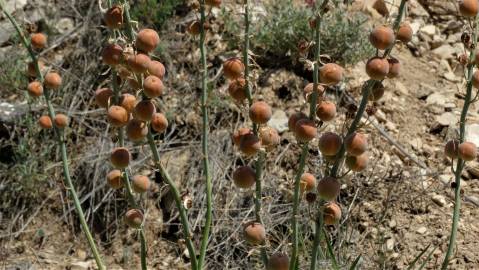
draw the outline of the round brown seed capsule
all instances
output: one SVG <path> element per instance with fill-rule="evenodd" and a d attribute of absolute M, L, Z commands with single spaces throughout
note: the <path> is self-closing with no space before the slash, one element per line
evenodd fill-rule
<path fill-rule="evenodd" d="M 459 155 L 459 151 L 458 149 L 459 145 L 459 141 L 455 139 L 448 141 L 445 146 L 445 155 L 450 158 L 455 159 L 457 159 Z"/>
<path fill-rule="evenodd" d="M 137 74 L 141 74 L 146 72 L 151 61 L 151 59 L 145 54 L 140 54 L 142 53 L 134 55 L 129 55 L 127 58 L 127 64 L 131 71 Z"/>
<path fill-rule="evenodd" d="M 199 35 L 201 31 L 201 24 L 198 20 L 194 20 L 196 21 L 189 22 L 186 28 L 186 30 L 189 34 L 194 35 Z"/>
<path fill-rule="evenodd" d="M 144 216 L 141 210 L 137 209 L 131 209 L 127 211 L 125 215 L 125 222 L 129 227 L 138 229 L 139 228 L 140 228 L 143 222 Z"/>
<path fill-rule="evenodd" d="M 314 83 L 309 83 L 304 87 L 303 92 L 304 96 L 307 101 L 310 102 L 312 97 L 314 85 Z M 318 84 L 317 85 L 316 90 L 318 98 L 317 99 L 317 104 L 320 104 L 322 100 L 321 96 L 322 97 L 323 96 L 325 89 L 322 85 Z"/>
<path fill-rule="evenodd" d="M 296 128 L 296 124 L 299 120 L 304 119 L 308 119 L 308 116 L 302 112 L 297 112 L 293 114 L 289 117 L 288 124 L 289 130 L 295 133 L 296 133 L 295 128 Z"/>
<path fill-rule="evenodd" d="M 136 97 L 133 95 L 127 93 L 120 95 L 120 101 L 119 105 L 125 109 L 128 113 L 131 113 L 133 111 L 136 104 Z"/>
<path fill-rule="evenodd" d="M 104 21 L 108 28 L 113 29 L 118 29 L 122 27 L 123 23 L 123 10 L 121 6 L 119 5 L 113 5 L 112 7 L 107 10 L 104 16 Z"/>
<path fill-rule="evenodd" d="M 254 155 L 260 150 L 261 146 L 261 142 L 259 138 L 255 135 L 253 133 L 249 133 L 242 136 L 240 142 L 239 148 L 242 153 L 248 156 L 252 156 Z"/>
<path fill-rule="evenodd" d="M 238 102 L 240 103 L 244 101 L 247 97 L 246 86 L 246 82 L 244 78 L 240 78 L 233 80 L 229 83 L 228 90 L 229 95 Z"/>
<path fill-rule="evenodd" d="M 459 10 L 462 16 L 469 17 L 474 17 L 478 14 L 479 8 L 479 4 L 477 0 L 463 0 L 459 2 Z"/>
<path fill-rule="evenodd" d="M 479 89 L 479 70 L 477 70 L 473 73 L 472 82 L 473 86 L 477 89 Z"/>
<path fill-rule="evenodd" d="M 301 175 L 300 182 L 300 189 L 301 193 L 305 192 L 306 191 L 313 191 L 316 186 L 316 179 L 314 175 L 306 172 Z"/>
<path fill-rule="evenodd" d="M 107 181 L 107 182 L 111 188 L 115 189 L 119 189 L 123 187 L 123 178 L 122 173 L 120 170 L 114 169 L 108 173 L 106 177 Z"/>
<path fill-rule="evenodd" d="M 406 43 L 410 42 L 412 40 L 413 32 L 413 31 L 409 23 L 405 22 L 401 24 L 396 35 L 396 38 L 401 41 L 401 42 Z"/>
<path fill-rule="evenodd" d="M 333 202 L 329 202 L 324 206 L 323 213 L 323 218 L 324 224 L 329 225 L 333 225 L 337 224 L 340 220 L 342 214 L 341 209 L 337 204 Z"/>
<path fill-rule="evenodd" d="M 476 159 L 477 155 L 477 148 L 475 144 L 471 142 L 464 142 L 458 145 L 458 153 L 460 158 L 465 161 L 471 161 Z"/>
<path fill-rule="evenodd" d="M 144 121 L 150 121 L 155 113 L 156 112 L 156 108 L 152 101 L 150 100 L 142 100 L 136 104 L 134 111 L 134 117 L 139 120 Z"/>
<path fill-rule="evenodd" d="M 272 115 L 272 111 L 270 106 L 265 102 L 261 101 L 257 101 L 252 104 L 249 110 L 249 115 L 252 122 L 258 124 L 263 124 L 267 123 L 270 119 Z"/>
<path fill-rule="evenodd" d="M 392 46 L 394 42 L 395 38 L 393 30 L 391 28 L 384 26 L 378 26 L 370 33 L 369 40 L 373 46 L 377 49 L 382 50 L 384 50 Z"/>
<path fill-rule="evenodd" d="M 112 105 L 108 110 L 107 117 L 112 126 L 117 127 L 121 127 L 125 126 L 128 122 L 129 118 L 129 114 L 123 107 L 115 105 Z"/>
<path fill-rule="evenodd" d="M 27 88 L 29 95 L 33 97 L 38 97 L 42 95 L 43 93 L 43 87 L 41 83 L 37 81 L 33 81 L 31 82 L 30 82 Z"/>
<path fill-rule="evenodd" d="M 28 76 L 33 77 L 37 77 L 37 73 L 36 66 L 34 62 L 29 62 L 27 65 L 27 72 Z M 40 70 L 41 72 L 43 68 L 44 69 L 45 66 L 43 61 L 39 60 L 37 62 Z"/>
<path fill-rule="evenodd" d="M 123 59 L 123 49 L 120 45 L 114 44 L 109 44 L 103 49 L 102 54 L 102 59 L 104 63 L 111 66 L 115 66 L 121 63 Z"/>
<path fill-rule="evenodd" d="M 232 138 L 234 145 L 239 147 L 241 140 L 242 137 L 247 134 L 252 134 L 252 133 L 251 129 L 242 127 L 244 128 L 239 128 L 238 130 L 233 133 Z"/>
<path fill-rule="evenodd" d="M 148 191 L 150 189 L 151 183 L 148 177 L 143 175 L 135 175 L 132 180 L 132 189 L 137 193 L 144 193 Z"/>
<path fill-rule="evenodd" d="M 387 60 L 389 64 L 389 71 L 387 77 L 390 78 L 395 78 L 399 76 L 400 72 L 401 65 L 398 59 L 394 58 L 390 58 Z"/>
<path fill-rule="evenodd" d="M 316 137 L 317 132 L 317 128 L 315 122 L 307 118 L 303 119 L 298 120 L 295 126 L 295 135 L 298 141 L 303 142 L 308 142 L 312 140 Z"/>
<path fill-rule="evenodd" d="M 344 142 L 345 144 L 345 148 L 349 155 L 356 156 L 358 156 L 362 154 L 367 150 L 368 146 L 367 139 L 365 135 L 361 133 L 358 133 L 354 132 L 345 138 Z"/>
<path fill-rule="evenodd" d="M 273 149 L 278 145 L 280 144 L 280 137 L 277 130 L 271 127 L 267 126 L 263 127 L 259 130 L 259 136 L 261 141 L 261 145 L 267 150 L 269 151 Z"/>
<path fill-rule="evenodd" d="M 120 169 L 126 168 L 129 164 L 131 157 L 130 153 L 127 148 L 123 147 L 116 147 L 118 148 L 114 148 L 111 154 L 110 159 L 111 162 L 114 167 Z"/>
<path fill-rule="evenodd" d="M 31 41 L 31 46 L 35 49 L 43 49 L 46 47 L 47 41 L 47 37 L 45 34 L 41 33 L 34 33 L 33 35 L 32 33 L 30 37 Z"/>
<path fill-rule="evenodd" d="M 382 82 L 375 82 L 371 89 L 368 99 L 371 101 L 376 101 L 380 99 L 384 96 L 385 90 L 385 88 Z"/>
<path fill-rule="evenodd" d="M 328 156 L 334 156 L 340 151 L 342 144 L 342 138 L 338 135 L 332 132 L 325 132 L 320 138 L 318 142 L 319 149 L 323 155 Z"/>
<path fill-rule="evenodd" d="M 268 261 L 267 268 L 269 270 L 288 270 L 289 268 L 289 258 L 287 254 L 277 252 L 272 255 L 271 255 Z"/>
<path fill-rule="evenodd" d="M 95 91 L 95 103 L 100 107 L 104 108 L 108 108 L 109 101 L 110 99 L 113 95 L 113 90 L 112 90 L 109 88 L 100 88 Z"/>
<path fill-rule="evenodd" d="M 46 115 L 44 115 L 39 118 L 38 122 L 41 128 L 45 129 L 49 129 L 53 127 L 53 124 L 50 117 Z"/>
<path fill-rule="evenodd" d="M 332 201 L 336 199 L 340 192 L 340 185 L 339 181 L 335 178 L 331 177 L 323 177 L 318 183 L 317 187 L 318 195 L 323 199 L 327 201 Z"/>
<path fill-rule="evenodd" d="M 144 94 L 148 97 L 150 98 L 154 98 L 162 95 L 164 88 L 163 81 L 162 83 L 161 79 L 153 75 L 148 75 L 150 76 L 146 77 L 143 83 Z"/>
<path fill-rule="evenodd" d="M 323 122 L 327 122 L 333 120 L 336 115 L 336 106 L 334 103 L 327 101 L 323 101 L 317 106 L 316 110 L 316 114 L 320 120 L 321 119 Z"/>
<path fill-rule="evenodd" d="M 246 189 L 252 187 L 255 183 L 255 171 L 249 166 L 243 166 L 239 167 L 234 171 L 232 176 L 234 184 L 239 188 L 241 188 Z"/>
<path fill-rule="evenodd" d="M 205 0 L 205 4 L 213 7 L 219 7 L 221 5 L 222 1 L 223 0 Z"/>
<path fill-rule="evenodd" d="M 152 129 L 159 133 L 162 133 L 167 129 L 168 125 L 168 121 L 164 114 L 160 113 L 154 113 L 150 123 L 151 123 L 151 125 Z"/>
<path fill-rule="evenodd" d="M 151 60 L 148 65 L 148 71 L 150 75 L 153 75 L 163 80 L 164 77 L 166 72 L 165 66 L 160 62 L 155 60 Z"/>
<path fill-rule="evenodd" d="M 145 122 L 135 119 L 131 119 L 126 126 L 126 133 L 128 138 L 132 141 L 140 141 L 144 139 L 148 133 L 148 127 Z"/>
<path fill-rule="evenodd" d="M 348 155 L 346 158 L 345 162 L 347 167 L 352 171 L 357 172 L 363 171 L 367 167 L 369 160 L 369 158 L 367 152 L 364 153 L 358 156 L 352 156 Z"/>
<path fill-rule="evenodd" d="M 343 80 L 343 68 L 340 66 L 334 63 L 328 63 L 321 67 L 319 71 L 320 79 L 321 82 L 328 85 L 335 85 L 339 83 Z"/>
<path fill-rule="evenodd" d="M 135 44 L 136 48 L 146 53 L 149 53 L 156 49 L 156 48 L 160 42 L 160 39 L 158 34 L 155 30 L 151 29 L 143 29 L 138 33 Z"/>
<path fill-rule="evenodd" d="M 49 72 L 45 75 L 44 80 L 44 84 L 46 88 L 55 90 L 59 88 L 60 87 L 62 83 L 62 79 L 60 75 L 58 73 L 54 72 Z"/>
<path fill-rule="evenodd" d="M 366 65 L 366 72 L 371 79 L 376 80 L 383 80 L 389 73 L 389 63 L 386 59 L 378 57 L 374 57 L 370 59 L 369 59 Z"/>
<path fill-rule="evenodd" d="M 223 71 L 226 78 L 233 80 L 242 77 L 245 67 L 242 61 L 238 58 L 234 57 L 235 58 L 230 58 L 226 60 L 223 64 Z"/>
<path fill-rule="evenodd" d="M 263 244 L 266 240 L 266 232 L 264 227 L 261 223 L 255 222 L 248 222 L 244 227 L 243 233 L 246 241 L 247 242 L 252 245 L 259 245 Z"/>
<path fill-rule="evenodd" d="M 64 127 L 68 126 L 69 120 L 67 116 L 63 114 L 56 114 L 54 118 L 54 122 L 56 127 L 61 128 L 66 128 Z"/>

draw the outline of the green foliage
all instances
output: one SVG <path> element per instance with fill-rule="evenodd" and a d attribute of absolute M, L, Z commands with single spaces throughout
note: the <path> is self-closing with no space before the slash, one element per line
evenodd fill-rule
<path fill-rule="evenodd" d="M 254 12 L 259 10 L 259 7 L 252 10 L 256 20 L 251 25 L 252 29 L 251 46 L 257 54 L 264 54 L 275 57 L 297 56 L 298 44 L 303 41 L 312 41 L 312 31 L 309 25 L 309 20 L 312 16 L 312 10 L 303 5 L 299 5 L 291 4 L 290 0 L 278 0 L 264 3 L 264 10 L 261 12 Z M 343 64 L 356 63 L 357 61 L 366 57 L 374 52 L 368 41 L 368 32 L 363 25 L 366 20 L 365 16 L 359 13 L 347 13 L 343 10 L 336 9 L 328 13 L 323 20 L 321 27 L 321 48 L 322 54 L 327 54 L 331 56 L 333 60 Z M 243 26 L 242 16 L 239 16 L 236 20 L 232 20 L 229 12 L 223 12 L 223 20 L 225 23 L 225 36 L 230 42 L 231 48 L 237 48 L 243 37 L 237 33 L 243 33 L 242 24 Z"/>
<path fill-rule="evenodd" d="M 0 57 L 0 70 L 3 70 L 0 73 L 0 80 L 2 83 L 0 89 L 2 93 L 1 97 L 6 97 L 15 94 L 19 93 L 18 89 L 26 90 L 25 72 L 26 68 L 26 62 L 23 56 L 19 54 L 17 50 L 10 50 L 8 53 L 8 57 Z"/>
<path fill-rule="evenodd" d="M 177 7 L 184 4 L 186 0 L 139 0 L 132 4 L 130 12 L 131 17 L 140 22 L 140 25 L 154 25 L 158 27 L 156 28 L 161 28 L 168 19 L 174 15 Z"/>

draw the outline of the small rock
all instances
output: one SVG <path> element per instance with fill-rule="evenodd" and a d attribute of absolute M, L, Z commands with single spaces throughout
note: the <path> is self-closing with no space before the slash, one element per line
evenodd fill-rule
<path fill-rule="evenodd" d="M 435 35 L 436 31 L 436 26 L 432 24 L 428 24 L 430 25 L 426 25 L 419 29 L 421 30 L 418 30 L 422 33 L 423 33 L 431 37 Z"/>
<path fill-rule="evenodd" d="M 275 110 L 271 118 L 268 123 L 269 126 L 276 129 L 279 133 L 281 133 L 287 130 L 288 130 L 288 118 L 286 114 L 283 110 Z"/>
<path fill-rule="evenodd" d="M 80 249 L 79 248 L 76 252 L 76 255 L 78 259 L 83 261 L 86 260 L 87 256 L 87 254 L 84 250 Z"/>
<path fill-rule="evenodd" d="M 477 145 L 475 146 L 479 146 L 479 124 L 469 124 L 471 125 L 467 125 L 466 128 L 465 140 L 473 143 Z"/>
<path fill-rule="evenodd" d="M 446 200 L 444 196 L 440 195 L 437 195 L 437 194 L 432 197 L 432 201 L 438 205 L 438 206 L 443 207 L 446 205 Z"/>
<path fill-rule="evenodd" d="M 432 55 L 438 58 L 439 59 L 452 59 L 454 58 L 454 54 L 456 51 L 456 49 L 450 45 L 449 44 L 445 44 L 431 51 Z"/>
<path fill-rule="evenodd" d="M 427 228 L 423 226 L 419 228 L 416 230 L 417 233 L 422 235 L 422 234 L 426 233 L 427 229 Z"/>
<path fill-rule="evenodd" d="M 84 262 L 74 262 L 70 264 L 71 270 L 87 270 L 91 269 L 92 265 L 92 261 L 88 261 Z"/>
<path fill-rule="evenodd" d="M 450 112 L 446 112 L 436 117 L 436 121 L 440 124 L 444 126 L 454 126 L 458 121 L 457 117 L 454 113 Z"/>
<path fill-rule="evenodd" d="M 436 92 L 428 96 L 426 100 L 427 105 L 436 105 L 443 106 L 446 102 L 446 98 L 443 94 Z"/>
<path fill-rule="evenodd" d="M 388 251 L 392 251 L 394 250 L 395 240 L 392 238 L 388 239 L 386 241 L 386 250 Z"/>
<path fill-rule="evenodd" d="M 74 28 L 74 23 L 72 19 L 68 18 L 62 18 L 60 19 L 59 19 L 55 26 L 58 31 L 60 34 L 64 34 L 70 31 Z"/>

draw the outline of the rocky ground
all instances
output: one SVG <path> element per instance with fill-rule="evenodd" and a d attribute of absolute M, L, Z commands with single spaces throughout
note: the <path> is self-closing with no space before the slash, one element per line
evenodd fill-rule
<path fill-rule="evenodd" d="M 343 245 L 337 251 L 345 261 L 357 254 L 363 254 L 362 269 L 404 269 L 424 249 L 434 250 L 426 268 L 438 269 L 447 247 L 453 204 L 453 176 L 450 170 L 450 162 L 443 157 L 443 145 L 456 131 L 465 91 L 464 70 L 456 59 L 465 52 L 461 41 L 464 25 L 458 18 L 455 4 L 451 1 L 409 0 L 408 19 L 416 34 L 412 42 L 406 46 L 399 46 L 392 54 L 402 62 L 401 78 L 386 82 L 386 95 L 375 105 L 377 113 L 363 121 L 361 128 L 370 136 L 372 162 L 366 173 L 345 176 L 342 188 L 340 203 L 346 210 L 341 232 L 331 231 Z M 0 211 L 0 265 L 6 269 L 93 269 L 94 263 L 72 214 L 62 207 L 64 191 L 60 186 L 46 191 L 37 206 L 17 212 L 6 208 Z M 229 133 L 241 125 L 243 110 L 230 102 L 225 102 L 227 94 L 225 81 L 215 80 L 219 105 L 213 111 L 215 126 L 212 133 L 215 179 L 215 225 L 209 269 L 254 269 L 254 251 L 241 243 L 237 225 L 246 219 L 252 208 L 250 192 L 239 194 L 230 182 L 229 172 L 239 159 L 229 140 Z M 292 70 L 280 69 L 265 69 L 260 71 L 257 95 L 269 101 L 275 110 L 272 125 L 280 130 L 282 138 L 281 148 L 271 154 L 266 169 L 264 200 L 265 224 L 271 234 L 270 247 L 287 251 L 287 232 L 281 232 L 280 222 L 287 222 L 287 215 L 283 208 L 290 203 L 292 179 L 299 152 L 293 135 L 284 128 L 288 115 L 299 108 L 305 108 L 302 89 L 308 81 Z M 178 91 L 171 91 L 164 100 L 175 114 L 175 127 L 172 131 L 169 143 L 162 148 L 163 158 L 172 174 L 177 175 L 181 185 L 195 198 L 200 198 L 191 212 L 193 229 L 198 229 L 201 212 L 202 185 L 198 170 L 199 132 L 201 122 L 196 105 L 197 93 L 193 90 Z M 163 185 L 157 182 L 145 205 L 148 210 L 146 225 L 149 250 L 149 264 L 152 269 L 187 269 L 185 247 L 177 235 L 177 220 Z M 479 224 L 479 161 L 468 163 L 463 176 L 463 203 L 458 236 L 458 248 L 450 269 L 479 269 Z M 135 269 L 139 262 L 139 245 L 134 232 L 123 227 L 119 216 L 108 216 L 112 229 L 97 236 L 102 239 L 102 251 L 111 269 Z M 364 69 L 364 61 L 347 67 L 346 84 L 342 88 L 358 100 L 361 85 L 367 78 Z M 479 145 L 479 106 L 476 102 L 469 110 L 467 138 Z M 171 89 L 191 89 L 195 84 L 184 69 L 178 69 L 168 83 Z M 187 53 L 179 49 L 174 52 L 181 56 L 168 60 L 170 65 L 192 65 L 198 61 L 197 50 Z M 105 194 L 109 201 L 102 203 L 106 213 L 117 213 L 112 208 L 121 207 L 121 194 Z M 137 167 L 151 174 L 149 163 L 142 160 L 151 154 L 138 145 L 138 157 Z M 382 20 L 378 10 L 373 7 L 374 1 L 356 5 L 375 20 Z M 0 17 L 0 34 L 0 45 L 10 39 L 8 23 Z M 320 173 L 318 153 L 313 153 L 307 169 Z M 212 50 L 219 54 L 211 57 L 214 66 L 223 47 L 219 41 Z M 0 102 L 4 108 L 21 100 L 3 97 Z M 98 143 L 87 150 L 78 149 L 83 160 Z M 16 9 L 24 8 L 26 1 L 8 1 L 17 4 Z M 311 209 L 305 204 L 301 210 L 306 218 Z M 340 126 L 329 125 L 324 130 L 339 130 Z M 336 99 L 336 93 L 330 92 L 329 98 Z M 390 13 L 394 14 L 394 6 L 389 6 Z M 93 111 L 92 118 L 102 114 Z M 74 29 L 76 25 L 69 21 L 73 25 L 65 33 Z M 8 52 L 9 48 L 3 47 L 1 52 Z M 107 151 L 108 147 L 98 148 Z"/>

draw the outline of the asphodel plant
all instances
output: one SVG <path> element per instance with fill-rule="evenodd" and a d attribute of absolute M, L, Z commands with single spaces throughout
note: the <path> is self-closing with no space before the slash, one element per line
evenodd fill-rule
<path fill-rule="evenodd" d="M 468 22 L 464 26 L 470 26 L 472 29 L 466 29 L 462 36 L 462 40 L 469 55 L 465 55 L 460 59 L 466 70 L 466 93 L 464 99 L 464 103 L 461 114 L 459 124 L 459 133 L 457 137 L 448 141 L 445 146 L 445 155 L 452 160 L 452 164 L 451 168 L 455 176 L 454 195 L 454 205 L 451 231 L 447 251 L 443 261 L 441 269 L 443 270 L 447 269 L 456 244 L 456 240 L 462 200 L 461 195 L 461 176 L 466 163 L 477 158 L 477 147 L 473 142 L 465 141 L 466 128 L 468 111 L 471 104 L 478 101 L 479 91 L 479 72 L 476 67 L 479 63 L 479 52 L 477 48 L 479 25 L 479 0 L 464 0 L 459 3 L 459 9 L 460 13 Z M 472 37 L 467 33 L 472 32 Z M 476 94 L 472 95 L 475 88 Z M 455 169 L 453 163 L 456 162 Z"/>
<path fill-rule="evenodd" d="M 82 230 L 86 238 L 97 265 L 98 269 L 102 270 L 106 269 L 92 234 L 87 224 L 83 210 L 74 185 L 73 184 L 70 174 L 68 157 L 66 145 L 65 129 L 67 129 L 69 124 L 69 118 L 65 115 L 56 113 L 51 100 L 51 94 L 59 90 L 62 85 L 62 78 L 58 72 L 49 69 L 45 74 L 46 67 L 43 62 L 39 60 L 38 56 L 40 51 L 46 48 L 47 44 L 47 36 L 42 33 L 32 33 L 27 37 L 14 18 L 5 8 L 4 0 L 0 0 L 0 8 L 5 15 L 13 25 L 23 45 L 28 52 L 31 60 L 27 66 L 27 75 L 31 80 L 27 87 L 28 94 L 33 98 L 39 98 L 43 96 L 47 108 L 47 113 L 39 118 L 38 122 L 40 127 L 43 129 L 52 131 L 61 156 L 63 169 L 64 183 L 67 188 L 67 193 L 72 200 L 81 225 Z"/>

